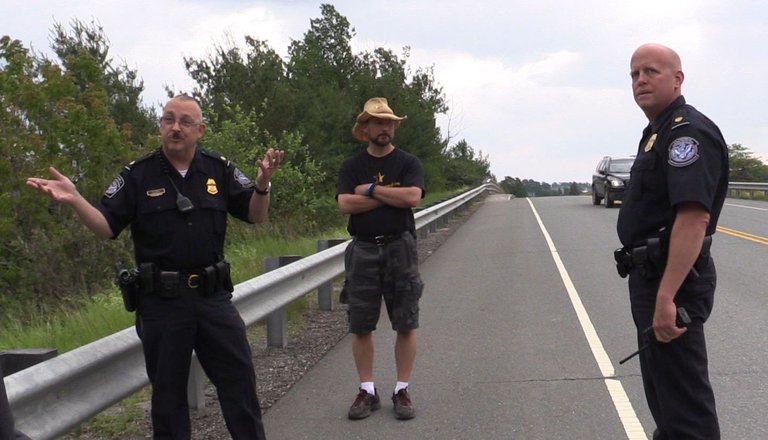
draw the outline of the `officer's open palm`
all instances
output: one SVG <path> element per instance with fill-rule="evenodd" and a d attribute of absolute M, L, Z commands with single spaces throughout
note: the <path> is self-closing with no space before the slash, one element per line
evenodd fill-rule
<path fill-rule="evenodd" d="M 79 194 L 75 186 L 70 179 L 65 176 L 52 167 L 48 169 L 54 179 L 52 180 L 31 177 L 27 179 L 27 185 L 47 195 L 57 202 L 65 204 L 69 204 L 73 203 Z"/>

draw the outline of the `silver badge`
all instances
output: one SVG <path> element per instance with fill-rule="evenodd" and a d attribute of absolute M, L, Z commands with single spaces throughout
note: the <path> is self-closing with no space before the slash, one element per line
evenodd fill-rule
<path fill-rule="evenodd" d="M 691 137 L 681 137 L 674 140 L 669 147 L 669 154 L 668 163 L 673 166 L 678 167 L 685 167 L 695 162 L 699 158 L 698 149 L 699 144 L 697 140 Z"/>
<path fill-rule="evenodd" d="M 252 181 L 241 171 L 237 168 L 235 168 L 234 173 L 234 177 L 237 182 L 244 188 L 250 188 L 254 185 Z"/>
<path fill-rule="evenodd" d="M 117 176 L 107 189 L 104 195 L 108 198 L 111 198 L 121 190 L 125 186 L 125 182 L 122 176 Z"/>

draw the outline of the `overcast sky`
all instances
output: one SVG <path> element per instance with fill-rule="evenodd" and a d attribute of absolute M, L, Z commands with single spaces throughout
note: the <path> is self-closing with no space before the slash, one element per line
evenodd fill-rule
<path fill-rule="evenodd" d="M 442 87 L 451 111 L 437 117 L 444 134 L 466 141 L 489 157 L 493 174 L 500 180 L 507 176 L 550 182 L 589 180 L 596 164 L 603 155 L 634 155 L 646 119 L 632 99 L 629 74 L 629 58 L 640 43 L 655 42 L 670 46 L 680 54 L 686 76 L 682 90 L 687 100 L 719 125 L 728 143 L 740 143 L 765 160 L 768 156 L 768 85 L 768 8 L 763 0 L 648 0 L 637 2 L 590 0 L 572 1 L 470 0 L 395 0 L 370 2 L 341 0 L 330 1 L 356 31 L 352 49 L 358 52 L 386 46 L 399 55 L 405 45 L 411 47 L 410 68 L 434 67 L 436 81 Z M 2 0 L 0 7 L 0 35 L 8 35 L 37 50 L 49 52 L 50 31 L 56 22 L 68 25 L 73 18 L 101 23 L 111 43 L 111 56 L 137 70 L 145 82 L 144 103 L 162 103 L 166 83 L 176 90 L 192 90 L 193 84 L 183 67 L 183 56 L 206 57 L 214 46 L 230 40 L 242 45 L 246 34 L 267 42 L 284 57 L 291 40 L 302 39 L 311 19 L 320 17 L 320 2 L 297 0 L 252 1 L 240 0 L 130 1 Z"/>

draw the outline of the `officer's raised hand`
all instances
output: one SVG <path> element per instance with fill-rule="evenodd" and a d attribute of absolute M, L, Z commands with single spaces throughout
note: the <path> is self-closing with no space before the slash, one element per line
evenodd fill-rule
<path fill-rule="evenodd" d="M 257 163 L 259 167 L 259 171 L 256 180 L 257 188 L 266 188 L 271 180 L 272 175 L 277 169 L 284 158 L 285 154 L 284 150 L 275 150 L 270 148 L 263 159 Z"/>

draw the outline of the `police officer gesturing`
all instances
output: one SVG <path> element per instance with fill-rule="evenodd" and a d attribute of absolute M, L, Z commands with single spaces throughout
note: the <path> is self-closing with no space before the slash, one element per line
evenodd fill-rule
<path fill-rule="evenodd" d="M 629 273 L 630 302 L 640 344 L 645 345 L 648 335 L 658 340 L 640 353 L 641 370 L 647 402 L 657 426 L 653 439 L 719 439 L 720 435 L 713 391 L 709 381 L 707 353 L 703 326 L 712 311 L 716 280 L 715 265 L 709 253 L 709 247 L 727 191 L 729 169 L 727 147 L 718 127 L 686 102 L 680 90 L 684 79 L 679 56 L 672 49 L 656 44 L 645 44 L 636 50 L 631 59 L 631 74 L 634 99 L 650 121 L 644 131 L 632 169 L 628 191 L 620 209 L 617 227 L 619 237 L 630 262 L 624 269 Z M 676 326 L 677 307 L 684 307 L 691 319 L 686 328 Z"/>
<path fill-rule="evenodd" d="M 49 168 L 54 180 L 29 178 L 26 184 L 47 194 L 55 201 L 72 206 L 85 226 L 102 238 L 114 238 L 130 224 L 140 282 L 136 327 L 143 346 L 147 371 L 152 387 L 152 417 L 154 438 L 189 439 L 191 432 L 186 388 L 191 354 L 194 349 L 207 375 L 216 387 L 224 418 L 233 439 L 265 439 L 261 417 L 250 350 L 243 322 L 231 301 L 232 284 L 223 251 L 228 213 L 243 221 L 258 223 L 266 221 L 269 203 L 270 179 L 285 156 L 283 151 L 270 149 L 260 163 L 255 183 L 221 156 L 196 148 L 206 129 L 198 102 L 186 95 L 178 95 L 167 103 L 160 121 L 162 147 L 127 166 L 109 187 L 99 203 L 94 206 L 84 199 L 73 183 L 54 168 Z"/>

